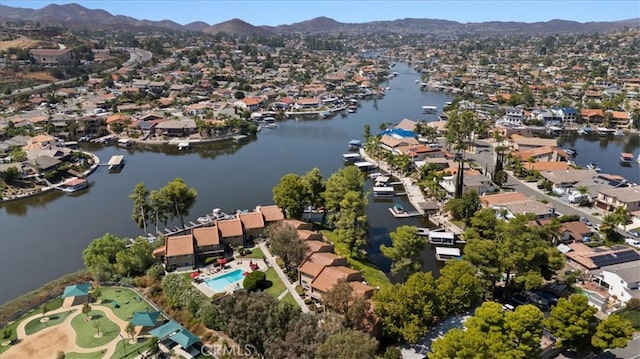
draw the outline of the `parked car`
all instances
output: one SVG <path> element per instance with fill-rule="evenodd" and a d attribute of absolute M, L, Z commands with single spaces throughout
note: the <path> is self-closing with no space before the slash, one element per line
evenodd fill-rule
<path fill-rule="evenodd" d="M 530 303 L 537 306 L 538 307 L 542 310 L 545 311 L 549 310 L 549 301 L 536 293 L 532 292 L 528 292 L 527 294 Z"/>
<path fill-rule="evenodd" d="M 516 293 L 518 294 L 513 294 L 510 298 L 512 302 L 518 305 L 522 305 L 527 304 L 529 303 L 529 299 L 527 298 L 526 294 L 522 293 Z"/>
<path fill-rule="evenodd" d="M 558 302 L 558 297 L 552 293 L 547 291 L 542 290 L 540 291 L 534 292 L 541 297 L 547 300 L 550 305 L 556 305 Z"/>
<path fill-rule="evenodd" d="M 579 220 L 584 223 L 588 226 L 592 226 L 592 224 L 588 219 L 584 217 L 580 217 L 580 219 Z"/>
<path fill-rule="evenodd" d="M 627 232 L 629 234 L 635 237 L 640 237 L 640 232 L 639 232 L 635 230 L 631 230 Z"/>
<path fill-rule="evenodd" d="M 599 232 L 600 230 L 600 224 L 596 224 L 592 226 L 594 227 L 593 228 L 595 232 Z"/>
<path fill-rule="evenodd" d="M 632 238 L 625 238 L 625 243 L 637 248 L 640 248 L 640 240 Z"/>

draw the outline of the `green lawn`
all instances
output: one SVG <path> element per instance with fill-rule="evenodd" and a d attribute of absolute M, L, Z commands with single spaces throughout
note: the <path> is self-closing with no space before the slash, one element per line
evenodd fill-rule
<path fill-rule="evenodd" d="M 102 301 L 102 305 L 107 306 L 112 309 L 115 314 L 122 320 L 129 321 L 132 317 L 134 312 L 143 311 L 154 311 L 153 307 L 149 304 L 134 291 L 124 288 L 101 287 L 102 294 L 100 298 Z M 113 307 L 113 302 L 117 302 L 119 304 L 119 308 Z"/>
<path fill-rule="evenodd" d="M 280 303 L 288 303 L 296 307 L 298 306 L 297 302 L 296 302 L 291 293 L 287 293 L 280 301 Z"/>
<path fill-rule="evenodd" d="M 111 359 L 130 358 L 134 358 L 138 356 L 138 351 L 141 353 L 145 351 L 149 348 L 150 338 L 138 338 L 137 344 L 130 344 L 129 342 L 130 340 L 126 335 L 124 340 L 119 340 L 117 344 L 116 349 Z M 126 356 L 122 355 L 126 352 Z"/>
<path fill-rule="evenodd" d="M 104 351 L 104 348 L 103 350 L 90 353 L 76 353 L 72 352 L 68 353 L 65 353 L 65 359 L 99 359 L 103 358 L 105 349 Z"/>
<path fill-rule="evenodd" d="M 266 280 L 271 281 L 272 283 L 271 287 L 266 289 L 266 293 L 267 293 L 277 298 L 286 288 L 285 284 L 281 280 L 274 268 L 271 267 L 265 272 L 266 276 Z"/>
<path fill-rule="evenodd" d="M 264 259 L 265 257 L 263 252 L 261 248 L 259 247 L 254 248 L 256 249 L 252 249 L 252 253 L 244 256 L 240 256 L 237 258 L 243 258 L 241 259 L 247 258 Z"/>
<path fill-rule="evenodd" d="M 14 342 L 17 338 L 16 329 L 19 324 L 23 321 L 31 317 L 36 315 L 41 316 L 41 312 L 40 308 L 37 308 L 32 311 L 26 314 L 6 327 L 0 328 L 0 343 L 5 341 L 9 341 Z M 49 311 L 57 309 L 61 307 L 62 303 L 62 299 L 59 297 L 47 303 L 47 307 Z M 1 354 L 12 346 L 0 346 L 0 354 Z M 10 334 L 8 338 L 4 338 L 4 332 L 5 328 L 9 328 Z"/>
<path fill-rule="evenodd" d="M 330 242 L 334 243 L 334 249 L 335 253 L 343 257 L 346 257 L 350 266 L 354 269 L 362 272 L 364 278 L 370 286 L 383 288 L 392 284 L 386 274 L 365 256 L 352 256 L 346 244 L 339 242 L 332 231 L 323 230 L 322 233 Z"/>
<path fill-rule="evenodd" d="M 84 321 L 85 315 L 81 313 L 72 319 L 71 324 L 76 334 L 76 343 L 79 347 L 88 348 L 98 347 L 106 344 L 117 338 L 121 331 L 119 326 L 115 323 L 109 320 L 102 311 L 94 310 L 89 313 L 93 320 L 88 321 Z M 99 329 L 103 336 L 99 338 L 93 338 L 97 331 L 95 324 L 99 324 Z"/>
<path fill-rule="evenodd" d="M 46 316 L 50 319 L 46 322 L 41 322 L 42 317 L 38 316 L 27 323 L 25 327 L 25 332 L 27 335 L 31 335 L 41 330 L 61 323 L 72 313 L 77 310 L 73 309 L 68 311 L 54 314 Z"/>

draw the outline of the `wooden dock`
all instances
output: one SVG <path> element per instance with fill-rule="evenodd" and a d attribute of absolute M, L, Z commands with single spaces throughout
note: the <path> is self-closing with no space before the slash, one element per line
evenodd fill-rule
<path fill-rule="evenodd" d="M 413 211 L 407 212 L 409 211 L 398 212 L 393 209 L 394 208 L 389 208 L 390 213 L 396 218 L 408 218 L 422 216 L 425 214 L 419 211 Z"/>

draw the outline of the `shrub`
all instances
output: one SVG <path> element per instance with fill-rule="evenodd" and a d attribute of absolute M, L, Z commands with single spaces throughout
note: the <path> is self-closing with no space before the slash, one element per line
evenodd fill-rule
<path fill-rule="evenodd" d="M 212 333 L 208 331 L 201 336 L 202 342 L 206 343 L 209 342 L 212 336 Z"/>
<path fill-rule="evenodd" d="M 295 287 L 295 290 L 297 294 L 303 296 L 305 292 L 304 288 L 299 285 Z"/>
<path fill-rule="evenodd" d="M 217 262 L 217 258 L 215 257 L 207 257 L 206 259 L 205 257 L 204 264 L 207 265 L 208 265 L 212 263 L 216 263 Z"/>
<path fill-rule="evenodd" d="M 626 304 L 626 309 L 630 311 L 640 311 L 640 299 L 636 298 L 631 298 Z"/>
<path fill-rule="evenodd" d="M 10 337 L 11 335 L 11 331 L 7 326 L 3 331 L 3 339 L 6 339 Z"/>
<path fill-rule="evenodd" d="M 156 263 L 147 269 L 146 274 L 150 277 L 157 281 L 161 279 L 165 274 L 165 270 L 163 265 L 159 263 Z"/>
<path fill-rule="evenodd" d="M 265 287 L 266 278 L 266 274 L 261 271 L 255 271 L 250 273 L 245 278 L 243 282 L 243 286 L 245 290 L 251 291 L 261 289 Z"/>
<path fill-rule="evenodd" d="M 129 277 L 123 277 L 122 279 L 121 277 L 120 283 L 123 284 L 133 286 L 137 285 L 136 284 L 135 278 Z"/>
<path fill-rule="evenodd" d="M 146 282 L 145 278 L 141 277 L 135 277 L 134 280 L 135 286 L 138 287 L 142 288 L 146 287 Z"/>
<path fill-rule="evenodd" d="M 304 301 L 305 304 L 310 305 L 312 303 L 312 299 L 308 298 L 305 298 Z"/>
<path fill-rule="evenodd" d="M 214 302 L 216 302 L 226 296 L 228 294 L 225 292 L 219 292 L 221 293 L 216 293 L 211 297 L 211 301 Z"/>

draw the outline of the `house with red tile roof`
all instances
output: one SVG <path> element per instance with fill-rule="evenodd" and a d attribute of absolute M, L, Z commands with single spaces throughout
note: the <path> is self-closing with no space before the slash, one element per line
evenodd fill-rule
<path fill-rule="evenodd" d="M 344 266 L 348 265 L 347 259 L 332 253 L 319 252 L 312 254 L 302 262 L 298 268 L 298 282 L 304 289 L 310 290 L 311 286 L 311 283 L 322 270 L 327 266 L 335 266 L 339 265 Z"/>
<path fill-rule="evenodd" d="M 310 285 L 311 291 L 309 296 L 321 302 L 323 295 L 334 288 L 340 281 L 351 282 L 360 282 L 363 280 L 361 272 L 345 266 L 337 265 L 339 266 L 325 266 L 314 278 Z M 375 290 L 371 286 L 371 291 Z M 365 290 L 366 293 L 369 290 Z"/>
<path fill-rule="evenodd" d="M 270 224 L 284 220 L 284 213 L 281 208 L 275 205 L 270 205 L 266 206 L 257 206 L 255 210 L 263 214 L 264 220 L 266 226 L 270 225 Z"/>
<path fill-rule="evenodd" d="M 220 220 L 216 221 L 216 225 L 220 233 L 220 239 L 226 244 L 234 246 L 242 246 L 244 238 L 244 233 L 241 219 L 237 215 L 235 218 L 231 219 Z"/>
<path fill-rule="evenodd" d="M 244 213 L 239 213 L 238 216 L 242 224 L 243 229 L 245 238 L 252 240 L 252 239 L 262 237 L 264 233 L 265 225 L 263 214 L 259 212 L 246 212 Z"/>

